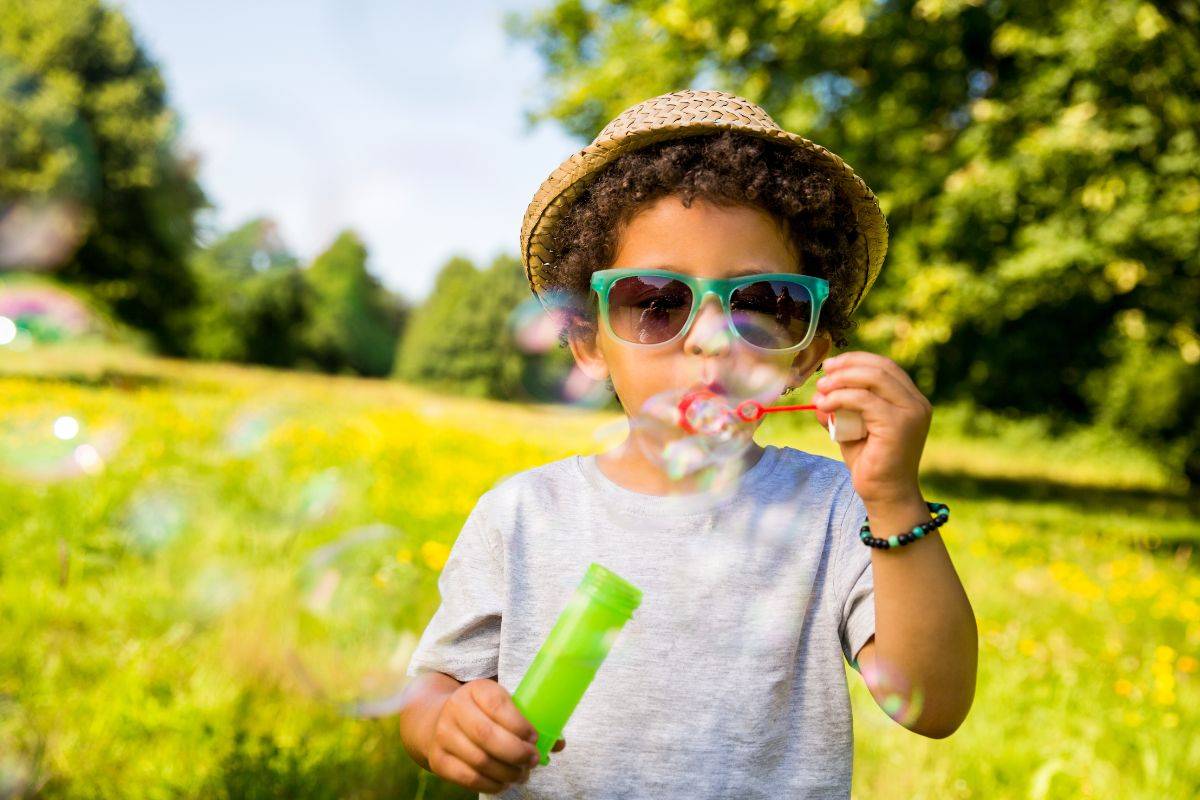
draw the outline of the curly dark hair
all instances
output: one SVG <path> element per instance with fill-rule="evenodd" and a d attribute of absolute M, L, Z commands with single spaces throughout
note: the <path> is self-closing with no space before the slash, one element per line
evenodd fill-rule
<path fill-rule="evenodd" d="M 839 349 L 848 346 L 847 333 L 856 326 L 848 311 L 862 280 L 852 261 L 859 233 L 850 201 L 828 174 L 815 166 L 815 155 L 744 133 L 726 131 L 658 142 L 624 154 L 606 166 L 574 201 L 553 231 L 554 273 L 545 289 L 568 301 L 572 322 L 560 332 L 560 345 L 567 348 L 569 329 L 596 330 L 596 298 L 589 285 L 592 272 L 608 267 L 614 261 L 621 229 L 644 206 L 665 196 L 677 195 L 688 208 L 697 197 L 721 206 L 747 205 L 767 212 L 780 224 L 801 259 L 805 273 L 827 279 L 831 294 L 822 311 L 817 330 L 826 332 Z"/>

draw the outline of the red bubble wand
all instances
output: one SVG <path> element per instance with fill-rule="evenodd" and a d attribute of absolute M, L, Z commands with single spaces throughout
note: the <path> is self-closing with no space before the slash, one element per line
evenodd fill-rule
<path fill-rule="evenodd" d="M 866 436 L 866 430 L 861 415 L 852 409 L 842 409 L 829 413 L 829 430 L 831 440 L 839 442 L 859 440 Z M 768 413 L 791 411 L 816 411 L 817 407 L 811 404 L 772 406 L 767 406 L 753 399 L 740 402 L 731 412 L 727 407 L 723 408 L 724 413 L 733 415 L 743 422 L 756 422 Z M 688 435 L 702 432 L 693 426 L 688 413 L 697 402 L 712 399 L 723 400 L 716 393 L 708 389 L 697 389 L 685 394 L 678 405 L 678 423 Z M 840 429 L 837 423 L 837 418 L 840 414 L 841 420 Z"/>

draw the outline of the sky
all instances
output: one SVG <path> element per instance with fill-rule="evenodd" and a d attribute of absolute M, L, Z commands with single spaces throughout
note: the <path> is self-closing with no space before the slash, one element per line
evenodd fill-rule
<path fill-rule="evenodd" d="M 183 146 L 200 154 L 200 181 L 213 205 L 216 225 L 227 230 L 261 214 L 277 221 L 286 244 L 305 261 L 322 251 L 342 229 L 352 227 L 362 236 L 370 251 L 370 269 L 390 288 L 417 302 L 427 295 L 442 264 L 452 255 L 463 254 L 483 265 L 502 252 L 517 256 L 522 215 L 538 187 L 560 162 L 584 145 L 549 121 L 527 131 L 522 114 L 536 105 L 542 66 L 529 44 L 507 41 L 502 25 L 503 12 L 547 5 L 549 0 L 452 0 L 419 4 L 410 0 L 297 0 L 290 2 L 247 0 L 125 0 L 117 3 L 129 17 L 140 42 L 164 72 L 170 104 L 181 116 Z"/>

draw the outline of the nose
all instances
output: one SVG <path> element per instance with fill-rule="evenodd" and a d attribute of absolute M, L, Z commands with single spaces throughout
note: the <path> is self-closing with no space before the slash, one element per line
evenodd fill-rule
<path fill-rule="evenodd" d="M 727 352 L 731 345 L 731 338 L 718 297 L 710 291 L 703 297 L 695 320 L 684 341 L 684 352 L 696 355 L 717 355 Z"/>

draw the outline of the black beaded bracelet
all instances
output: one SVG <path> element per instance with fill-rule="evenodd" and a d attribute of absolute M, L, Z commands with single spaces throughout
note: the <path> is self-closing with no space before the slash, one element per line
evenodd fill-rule
<path fill-rule="evenodd" d="M 922 537 L 946 523 L 949 514 L 948 506 L 942 503 L 932 502 L 927 502 L 928 509 L 934 517 L 921 525 L 915 526 L 910 531 L 884 539 L 872 537 L 870 533 L 869 520 L 865 520 L 860 532 L 860 539 L 865 545 L 876 548 L 889 549 L 908 544 Z"/>

